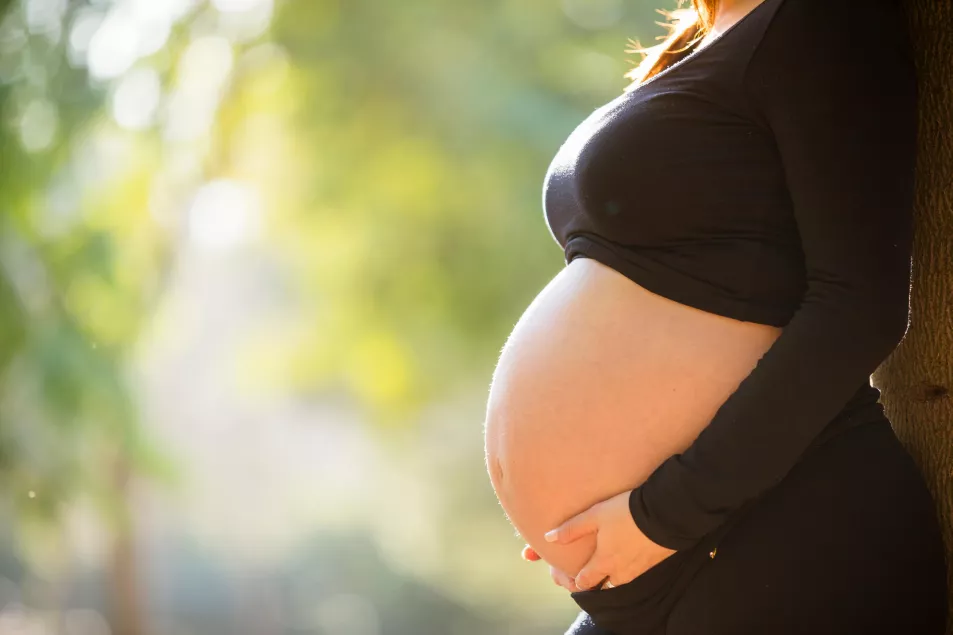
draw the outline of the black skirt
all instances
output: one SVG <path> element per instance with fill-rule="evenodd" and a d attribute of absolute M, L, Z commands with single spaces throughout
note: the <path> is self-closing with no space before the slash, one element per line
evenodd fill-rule
<path fill-rule="evenodd" d="M 885 635 L 944 635 L 948 607 L 945 551 L 934 502 L 916 463 L 897 439 L 888 420 L 882 416 L 875 421 L 854 426 L 810 448 L 780 483 L 731 516 L 730 520 L 690 548 L 679 551 L 626 584 L 608 589 L 576 592 L 570 595 L 582 610 L 565 635 L 784 635 L 792 634 Z"/>

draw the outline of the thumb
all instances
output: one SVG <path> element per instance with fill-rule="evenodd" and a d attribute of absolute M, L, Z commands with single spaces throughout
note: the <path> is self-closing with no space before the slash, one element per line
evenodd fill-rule
<path fill-rule="evenodd" d="M 595 521 L 595 514 L 590 509 L 580 513 L 566 521 L 558 527 L 546 533 L 544 536 L 547 542 L 554 542 L 560 544 L 566 544 L 574 541 L 585 535 L 596 532 L 598 527 Z"/>
<path fill-rule="evenodd" d="M 593 560 L 590 560 L 579 572 L 574 578 L 574 582 L 577 587 L 582 590 L 590 590 L 596 587 L 601 587 L 609 577 L 609 576 L 599 572 L 600 568 L 594 565 Z"/>

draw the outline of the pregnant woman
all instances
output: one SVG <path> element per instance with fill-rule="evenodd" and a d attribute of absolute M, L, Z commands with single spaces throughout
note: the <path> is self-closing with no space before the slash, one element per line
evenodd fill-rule
<path fill-rule="evenodd" d="M 902 339 L 908 324 L 917 105 L 916 76 L 903 14 L 894 0 L 695 0 L 691 17 L 631 74 L 635 85 L 588 116 L 560 147 L 545 177 L 544 206 L 548 227 L 565 254 L 566 265 L 529 305 L 504 346 L 490 388 L 485 426 L 487 466 L 492 485 L 509 520 L 527 544 L 523 557 L 543 560 L 582 610 L 568 632 L 575 635 L 943 634 L 946 620 L 946 567 L 934 502 L 915 463 L 895 436 L 869 377 Z"/>

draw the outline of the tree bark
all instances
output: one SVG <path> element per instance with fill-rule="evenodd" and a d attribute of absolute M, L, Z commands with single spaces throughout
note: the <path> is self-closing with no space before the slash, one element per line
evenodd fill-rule
<path fill-rule="evenodd" d="M 948 0 L 905 0 L 910 31 L 914 42 L 920 89 L 920 124 L 910 325 L 905 338 L 874 375 L 873 382 L 883 393 L 883 403 L 897 435 L 916 460 L 934 496 L 947 548 L 948 565 L 953 565 L 953 383 L 953 30 L 953 3 Z M 953 633 L 953 601 L 951 597 L 951 615 L 949 633 Z M 952 574 L 949 578 L 953 590 Z"/>
<path fill-rule="evenodd" d="M 114 479 L 118 517 L 114 527 L 111 568 L 109 577 L 112 605 L 110 614 L 113 635 L 147 635 L 147 629 L 139 571 L 139 556 L 137 548 L 135 526 L 135 516 L 130 493 L 131 469 L 125 457 L 119 457 L 114 470 Z"/>

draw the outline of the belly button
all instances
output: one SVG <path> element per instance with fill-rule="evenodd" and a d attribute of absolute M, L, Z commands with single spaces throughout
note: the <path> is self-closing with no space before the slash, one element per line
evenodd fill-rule
<path fill-rule="evenodd" d="M 503 482 L 503 470 L 499 458 L 493 458 L 487 457 L 487 466 L 491 480 L 497 488 Z"/>

